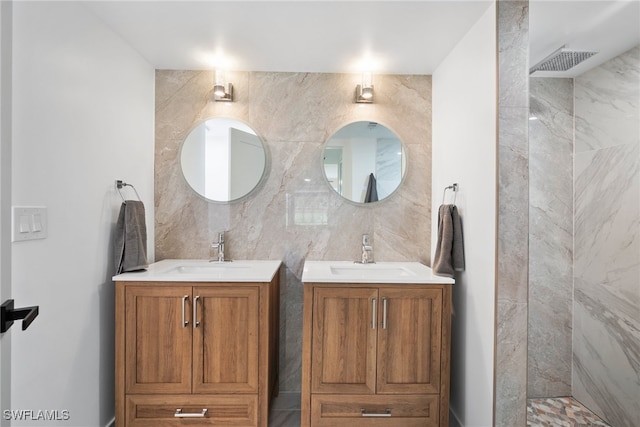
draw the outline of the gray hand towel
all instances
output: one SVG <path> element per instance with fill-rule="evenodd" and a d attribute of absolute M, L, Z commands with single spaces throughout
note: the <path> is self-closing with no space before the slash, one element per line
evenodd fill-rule
<path fill-rule="evenodd" d="M 455 271 L 463 271 L 465 267 L 464 260 L 464 252 L 462 226 L 460 218 L 457 209 L 456 205 L 441 205 L 438 212 L 438 237 L 435 255 L 433 265 L 433 270 L 435 274 L 453 278 Z"/>
<path fill-rule="evenodd" d="M 377 183 L 373 173 L 372 172 L 369 176 L 367 188 L 364 201 L 365 203 L 369 203 L 378 201 L 377 187 Z"/>
<path fill-rule="evenodd" d="M 146 254 L 147 248 L 147 236 L 145 218 L 145 211 L 144 204 L 140 201 L 132 200 L 128 200 L 122 204 L 116 226 L 116 234 L 115 238 L 114 251 L 116 267 L 116 275 L 124 272 L 140 270 L 148 268 L 148 263 Z"/>

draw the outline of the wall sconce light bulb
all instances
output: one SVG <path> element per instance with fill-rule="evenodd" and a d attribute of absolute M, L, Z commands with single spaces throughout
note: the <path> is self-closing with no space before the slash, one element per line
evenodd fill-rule
<path fill-rule="evenodd" d="M 214 101 L 233 102 L 233 87 L 231 83 L 226 82 L 225 78 L 225 74 L 224 70 L 216 69 L 214 73 L 214 85 L 213 87 Z"/>
<path fill-rule="evenodd" d="M 362 79 L 360 84 L 356 86 L 355 103 L 373 103 L 374 91 L 374 87 L 372 81 L 372 72 L 363 72 L 361 77 Z"/>
<path fill-rule="evenodd" d="M 214 95 L 221 97 L 225 96 L 225 90 L 224 85 L 220 84 L 216 84 L 214 87 Z"/>
<path fill-rule="evenodd" d="M 373 84 L 372 79 L 372 73 L 370 72 L 364 72 L 362 75 L 362 87 L 364 88 L 368 88 L 372 87 Z"/>

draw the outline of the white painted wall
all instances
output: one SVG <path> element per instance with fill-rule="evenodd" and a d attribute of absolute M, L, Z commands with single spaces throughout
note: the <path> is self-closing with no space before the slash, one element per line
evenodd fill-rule
<path fill-rule="evenodd" d="M 11 297 L 11 248 L 10 243 L 11 207 L 11 71 L 12 5 L 12 1 L 0 1 L 0 303 Z M 0 409 L 3 410 L 11 406 L 10 392 L 11 382 L 11 333 L 0 334 Z M 0 416 L 0 426 L 10 425 L 5 418 Z"/>
<path fill-rule="evenodd" d="M 451 404 L 452 426 L 485 427 L 493 425 L 494 328 L 496 241 L 496 123 L 497 118 L 496 79 L 496 11 L 493 3 L 486 12 L 436 70 L 433 74 L 432 205 L 432 250 L 434 254 L 437 240 L 437 215 L 445 187 L 454 183 L 460 184 L 456 204 L 462 218 L 465 248 L 466 270 L 457 276 L 453 291 L 452 362 Z M 447 191 L 447 204 L 452 202 L 451 193 Z"/>
<path fill-rule="evenodd" d="M 43 205 L 48 207 L 49 238 L 12 244 L 13 295 L 19 305 L 40 304 L 40 315 L 28 330 L 12 329 L 12 409 L 69 410 L 71 420 L 54 422 L 17 422 L 12 425 L 30 425 L 100 427 L 110 424 L 114 413 L 114 306 L 112 236 L 121 200 L 114 186 L 116 178 L 134 184 L 146 207 L 150 262 L 153 258 L 153 235 L 154 69 L 118 36 L 94 17 L 84 6 L 76 2 L 19 2 L 14 4 L 13 65 L 13 205 Z M 125 189 L 128 195 L 135 197 L 131 189 Z"/>

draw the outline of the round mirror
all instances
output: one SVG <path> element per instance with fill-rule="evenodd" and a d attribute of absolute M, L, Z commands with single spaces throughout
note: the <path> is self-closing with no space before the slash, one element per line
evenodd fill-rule
<path fill-rule="evenodd" d="M 405 150 L 398 136 L 392 131 L 379 123 L 367 121 L 360 121 L 346 125 L 335 133 L 326 143 L 323 156 L 324 173 L 327 180 L 333 189 L 344 198 L 357 203 L 372 203 L 387 198 L 400 186 L 406 170 L 406 155 Z"/>
<path fill-rule="evenodd" d="M 252 192 L 260 183 L 265 175 L 267 158 L 265 148 L 261 139 L 248 125 L 238 120 L 225 118 L 212 118 L 201 123 L 188 134 L 183 143 L 180 156 L 182 172 L 187 182 L 194 191 L 208 200 L 218 202 L 228 202 L 240 199 Z"/>

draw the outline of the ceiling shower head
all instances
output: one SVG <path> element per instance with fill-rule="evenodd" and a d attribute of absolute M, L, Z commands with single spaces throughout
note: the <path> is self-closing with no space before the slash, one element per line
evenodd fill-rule
<path fill-rule="evenodd" d="M 530 69 L 530 75 L 537 71 L 567 71 L 585 60 L 596 54 L 598 52 L 586 51 L 579 51 L 567 49 L 563 46 L 539 62 Z"/>

